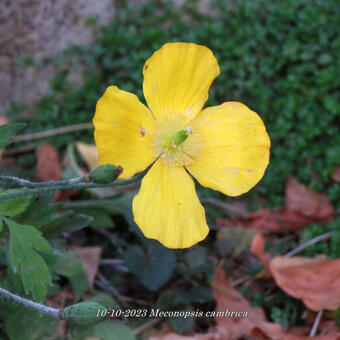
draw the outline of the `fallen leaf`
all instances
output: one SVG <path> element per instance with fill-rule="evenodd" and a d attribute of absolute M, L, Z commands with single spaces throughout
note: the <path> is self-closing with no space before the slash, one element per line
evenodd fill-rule
<path fill-rule="evenodd" d="M 84 270 L 87 275 L 90 287 L 92 287 L 96 276 L 102 251 L 101 247 L 94 246 L 91 246 L 87 247 L 72 247 L 72 250 L 79 256 Z"/>
<path fill-rule="evenodd" d="M 271 339 L 277 339 L 278 335 L 282 335 L 283 331 L 281 326 L 267 321 L 263 310 L 258 307 L 252 307 L 248 301 L 240 294 L 238 293 L 236 289 L 230 286 L 230 281 L 226 275 L 223 268 L 219 267 L 216 271 L 213 286 L 214 297 L 217 303 L 215 311 L 217 312 L 234 311 L 247 312 L 247 317 L 217 317 L 216 320 L 217 325 L 229 331 L 229 336 L 228 340 L 236 340 L 243 336 L 251 335 L 254 328 L 257 327 L 265 331 L 266 334 L 269 334 Z M 219 290 L 215 288 L 219 286 Z"/>
<path fill-rule="evenodd" d="M 285 209 L 279 208 L 273 210 L 265 209 L 261 209 L 252 213 L 245 217 L 240 217 L 233 219 L 216 219 L 216 224 L 221 227 L 240 226 L 255 228 L 259 230 L 274 232 L 281 232 L 285 230 L 295 231 L 296 232 L 301 230 L 311 223 L 316 222 L 331 222 L 335 212 L 333 207 L 325 195 L 317 193 L 297 182 L 294 178 L 290 177 L 286 183 L 286 188 Z"/>
<path fill-rule="evenodd" d="M 337 310 L 340 306 L 340 259 L 333 260 L 328 259 L 324 256 L 319 256 L 314 258 L 294 257 L 287 258 L 278 256 L 270 261 L 270 270 L 277 285 L 289 295 L 302 300 L 307 307 L 313 311 L 328 310 Z"/>
<path fill-rule="evenodd" d="M 256 234 L 256 230 L 242 227 L 231 227 L 227 228 L 223 228 L 218 230 L 216 238 L 220 242 L 229 241 L 234 244 L 230 244 L 230 250 L 229 254 L 232 256 L 237 256 L 244 251 L 248 250 L 253 238 Z"/>
<path fill-rule="evenodd" d="M 325 220 L 329 218 L 334 216 L 335 212 L 327 197 L 323 194 L 317 193 L 310 189 L 299 183 L 291 176 L 286 183 L 286 193 L 285 204 L 286 210 L 295 212 L 302 216 L 309 218 L 313 220 Z"/>
<path fill-rule="evenodd" d="M 232 311 L 247 312 L 247 317 L 215 317 L 217 327 L 212 331 L 206 334 L 197 334 L 190 336 L 186 336 L 172 333 L 152 335 L 148 340 L 238 340 L 243 337 L 250 336 L 256 337 L 256 339 L 288 340 L 309 340 L 310 327 L 293 328 L 285 333 L 280 325 L 267 321 L 263 310 L 258 307 L 252 307 L 248 301 L 243 296 L 238 293 L 236 289 L 230 286 L 230 282 L 223 268 L 219 267 L 216 271 L 213 285 L 214 296 L 217 303 L 215 311 L 218 312 Z M 333 327 L 326 335 L 313 337 L 313 339 L 320 340 L 340 340 L 339 333 L 330 333 L 338 331 Z"/>
<path fill-rule="evenodd" d="M 264 252 L 265 244 L 265 238 L 260 230 L 254 237 L 251 244 L 251 250 L 252 254 L 256 256 L 262 264 L 264 268 L 264 271 L 263 271 L 261 276 L 262 278 L 267 277 L 271 277 L 270 268 L 270 254 Z"/>
<path fill-rule="evenodd" d="M 96 146 L 91 144 L 87 144 L 80 142 L 76 142 L 76 147 L 82 158 L 87 165 L 90 171 L 98 167 L 98 155 Z"/>
<path fill-rule="evenodd" d="M 58 152 L 55 147 L 47 143 L 42 143 L 36 150 L 37 163 L 36 167 L 37 171 L 36 178 L 39 181 L 46 181 L 59 180 L 62 172 L 61 163 Z"/>
<path fill-rule="evenodd" d="M 62 172 L 61 159 L 60 161 L 59 155 L 55 147 L 47 143 L 42 143 L 36 150 L 37 163 L 36 168 L 37 169 L 36 180 L 42 182 L 49 181 L 53 181 L 60 180 Z M 69 198 L 77 194 L 79 190 L 73 189 L 70 190 L 56 191 L 54 195 L 54 201 L 65 201 Z"/>
<path fill-rule="evenodd" d="M 210 334 L 196 334 L 192 336 L 187 336 L 181 335 L 174 333 L 170 333 L 162 335 L 155 335 L 150 337 L 149 340 L 228 340 L 232 339 L 230 338 L 227 330 L 226 329 L 222 329 L 220 330 Z"/>
<path fill-rule="evenodd" d="M 282 232 L 282 222 L 281 224 L 277 212 L 266 209 L 261 209 L 256 211 L 249 214 L 245 217 L 240 217 L 233 219 L 216 219 L 216 224 L 221 227 L 239 226 L 248 227 L 264 230 L 272 232 Z"/>

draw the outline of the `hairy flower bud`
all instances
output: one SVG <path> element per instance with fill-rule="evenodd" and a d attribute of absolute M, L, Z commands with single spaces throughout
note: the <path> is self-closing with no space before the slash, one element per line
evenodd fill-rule
<path fill-rule="evenodd" d="M 116 166 L 112 164 L 104 164 L 100 166 L 91 171 L 88 175 L 89 182 L 90 181 L 96 183 L 103 184 L 110 183 L 116 180 L 118 176 L 122 173 L 123 169 L 121 166 Z"/>
<path fill-rule="evenodd" d="M 61 310 L 58 317 L 62 320 L 70 321 L 78 325 L 92 325 L 101 322 L 106 318 L 107 310 L 104 306 L 95 302 L 90 301 L 86 301 L 73 305 L 69 306 Z"/>

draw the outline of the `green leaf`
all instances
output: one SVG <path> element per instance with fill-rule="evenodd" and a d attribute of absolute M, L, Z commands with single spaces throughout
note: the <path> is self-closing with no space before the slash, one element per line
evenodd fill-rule
<path fill-rule="evenodd" d="M 176 262 L 176 258 L 173 251 L 166 248 L 160 244 L 154 241 L 150 242 L 146 254 L 140 246 L 136 246 L 129 247 L 124 256 L 124 261 L 132 273 L 134 273 L 142 284 L 151 290 L 155 291 L 169 280 L 174 270 Z"/>
<path fill-rule="evenodd" d="M 3 226 L 3 222 L 1 218 L 0 220 L 0 234 L 1 234 Z"/>
<path fill-rule="evenodd" d="M 192 275 L 196 276 L 200 278 L 205 278 L 209 282 L 214 276 L 214 268 L 211 260 L 209 259 L 205 250 L 201 248 L 197 249 L 191 250 L 187 252 L 185 257 L 189 268 L 188 273 Z"/>
<path fill-rule="evenodd" d="M 102 292 L 98 292 L 89 299 L 87 300 L 90 301 L 94 301 L 105 306 L 106 308 L 119 309 L 120 307 L 120 306 L 111 296 L 107 294 Z"/>
<path fill-rule="evenodd" d="M 85 214 L 93 217 L 91 224 L 92 227 L 104 228 L 113 227 L 114 225 L 110 215 L 106 210 L 98 208 L 78 208 L 73 210 L 77 213 Z"/>
<path fill-rule="evenodd" d="M 83 269 L 83 267 L 79 259 L 71 253 L 59 255 L 57 260 L 54 265 L 54 269 L 57 274 L 67 277 L 71 283 L 72 289 L 75 295 L 75 299 L 78 300 L 87 290 L 89 286 L 88 280 L 86 275 Z"/>
<path fill-rule="evenodd" d="M 92 221 L 94 217 L 82 214 L 75 214 L 70 210 L 60 216 L 52 222 L 45 226 L 44 225 L 43 231 L 45 235 L 54 236 L 59 235 L 65 231 L 75 231 L 83 228 L 88 226 Z"/>
<path fill-rule="evenodd" d="M 176 331 L 180 333 L 184 333 L 192 327 L 194 323 L 194 312 L 191 305 L 188 304 L 190 300 L 186 294 L 185 290 L 177 289 L 179 290 L 168 290 L 164 291 L 160 294 L 158 299 L 156 305 L 161 311 L 168 311 L 185 312 L 189 312 L 184 316 L 177 316 L 167 317 L 167 320 Z"/>
<path fill-rule="evenodd" d="M 37 228 L 39 228 L 51 222 L 53 218 L 60 206 L 60 203 L 52 203 L 53 195 L 49 195 L 52 193 L 47 193 L 39 196 L 34 199 L 26 210 L 14 219 L 19 223 L 23 223 L 33 225 Z"/>
<path fill-rule="evenodd" d="M 27 125 L 23 123 L 11 123 L 9 124 L 8 124 L 0 126 L 0 149 L 11 143 L 11 142 L 9 139 L 16 135 L 16 133 L 22 129 Z"/>
<path fill-rule="evenodd" d="M 192 315 L 185 317 L 171 317 L 167 318 L 168 321 L 174 330 L 179 333 L 184 333 L 191 329 L 194 325 L 195 319 Z M 177 310 L 180 312 L 182 311 L 192 313 L 194 313 L 193 309 L 191 306 L 187 306 L 186 308 Z"/>
<path fill-rule="evenodd" d="M 29 206 L 33 196 L 26 196 L 24 197 L 20 197 L 12 199 L 6 200 L 1 200 L 0 203 L 0 214 L 6 216 L 12 217 L 17 215 L 21 213 L 26 210 L 28 206 Z M 14 189 L 12 190 L 6 190 L 7 193 L 16 191 L 19 189 Z"/>
<path fill-rule="evenodd" d="M 33 226 L 27 225 L 21 225 L 11 220 L 7 220 L 6 222 L 9 228 L 10 234 L 9 250 L 10 262 L 13 270 L 17 270 L 20 267 L 21 278 L 26 292 L 31 292 L 34 299 L 38 301 L 43 301 L 47 292 L 47 288 L 46 286 L 51 284 L 51 275 L 45 262 L 37 251 L 46 252 L 52 252 L 52 248 L 49 244 Z"/>
<path fill-rule="evenodd" d="M 58 321 L 50 316 L 42 314 L 36 311 L 29 310 L 24 307 L 20 306 L 16 306 L 15 310 L 10 311 L 6 313 L 5 318 L 5 326 L 10 340 L 20 340 L 24 339 L 27 340 L 46 339 L 50 339 L 51 333 L 56 327 Z"/>
<path fill-rule="evenodd" d="M 116 323 L 114 323 L 106 321 L 93 327 L 93 336 L 97 337 L 101 340 L 137 340 L 136 336 L 134 334 L 130 328 L 122 324 Z"/>

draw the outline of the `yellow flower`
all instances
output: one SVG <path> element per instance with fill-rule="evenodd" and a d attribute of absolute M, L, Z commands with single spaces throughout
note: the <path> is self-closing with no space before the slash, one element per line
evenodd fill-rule
<path fill-rule="evenodd" d="M 261 179 L 268 164 L 270 143 L 265 127 L 260 117 L 246 106 L 238 102 L 226 102 L 221 105 L 202 109 L 208 97 L 208 93 L 211 83 L 220 73 L 217 60 L 207 47 L 189 43 L 167 43 L 150 57 L 146 62 L 143 69 L 143 89 L 145 98 L 149 108 L 142 104 L 135 95 L 113 86 L 108 87 L 104 94 L 97 103 L 95 116 L 93 120 L 95 127 L 95 139 L 98 150 L 99 164 L 111 163 L 122 166 L 124 170 L 119 179 L 128 178 L 145 169 L 154 162 L 151 168 L 143 179 L 140 190 L 133 200 L 133 212 L 135 221 L 146 237 L 159 240 L 164 246 L 171 248 L 184 248 L 189 247 L 202 240 L 207 236 L 209 229 L 206 222 L 204 210 L 195 192 L 195 185 L 189 174 L 196 178 L 201 185 L 218 190 L 229 196 L 236 196 L 248 191 Z"/>

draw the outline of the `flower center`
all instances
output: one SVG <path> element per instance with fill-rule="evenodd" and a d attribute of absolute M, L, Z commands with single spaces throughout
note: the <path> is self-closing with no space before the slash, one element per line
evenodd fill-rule
<path fill-rule="evenodd" d="M 154 139 L 155 147 L 165 162 L 173 165 L 184 166 L 192 162 L 196 156 L 201 153 L 202 142 L 198 132 L 194 130 L 190 124 L 192 121 L 188 120 L 186 116 L 176 113 L 172 113 L 165 116 L 159 121 L 158 120 L 157 132 Z"/>

